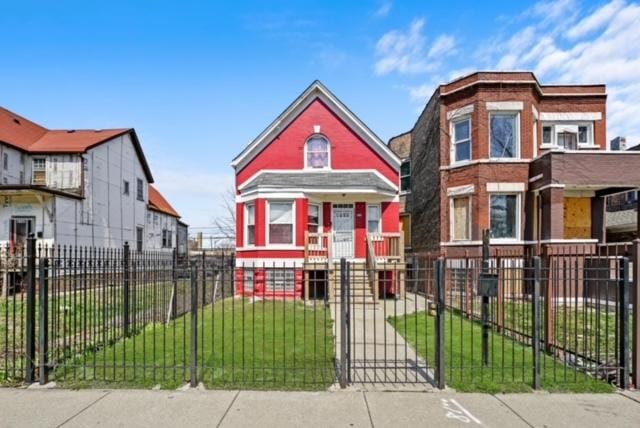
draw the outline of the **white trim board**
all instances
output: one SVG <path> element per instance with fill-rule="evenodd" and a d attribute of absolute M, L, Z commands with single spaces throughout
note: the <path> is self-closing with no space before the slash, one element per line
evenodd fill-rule
<path fill-rule="evenodd" d="M 602 120 L 602 112 L 540 112 L 540 121 L 589 121 Z"/>
<path fill-rule="evenodd" d="M 317 79 L 291 104 L 255 139 L 232 161 L 231 166 L 238 171 L 245 166 L 267 146 L 272 142 L 274 138 L 288 126 L 303 111 L 315 100 L 319 99 L 344 121 L 350 128 L 391 166 L 399 170 L 400 160 L 376 134 L 372 131 Z"/>

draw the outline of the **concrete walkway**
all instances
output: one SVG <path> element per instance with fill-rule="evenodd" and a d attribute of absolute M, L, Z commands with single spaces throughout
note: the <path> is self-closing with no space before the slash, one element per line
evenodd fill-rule
<path fill-rule="evenodd" d="M 427 303 L 425 297 L 406 292 L 406 299 L 396 300 L 392 299 L 380 300 L 377 305 L 352 305 L 351 323 L 352 381 L 360 390 L 433 391 L 433 371 L 427 367 L 427 364 L 394 328 L 386 321 L 390 317 L 394 317 L 425 310 Z M 339 304 L 331 304 L 331 313 L 334 320 L 334 332 L 336 339 L 336 359 L 340 361 L 340 350 L 341 340 Z"/>
<path fill-rule="evenodd" d="M 181 391 L 119 390 L 36 390 L 0 388 L 0 427 L 195 427 L 202 426 L 243 427 L 251 426 L 272 427 L 396 427 L 411 426 L 466 427 L 480 426 L 491 427 L 563 427 L 571 426 L 616 428 L 636 426 L 640 420 L 640 393 L 610 394 L 512 394 L 508 395 L 462 394 L 447 392 L 420 393 L 402 392 L 368 392 L 346 391 L 322 392 Z"/>

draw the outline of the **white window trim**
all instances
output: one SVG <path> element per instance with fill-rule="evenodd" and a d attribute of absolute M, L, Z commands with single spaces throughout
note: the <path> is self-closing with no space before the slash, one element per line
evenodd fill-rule
<path fill-rule="evenodd" d="M 373 232 L 369 232 L 368 228 L 369 216 L 369 207 L 377 207 L 378 209 L 378 214 L 379 214 L 377 231 L 372 233 L 377 233 L 381 234 L 382 232 L 382 215 L 381 204 L 377 203 L 368 203 L 366 206 L 366 233 L 368 234 Z"/>
<path fill-rule="evenodd" d="M 473 123 L 472 116 L 469 114 L 463 115 L 453 118 L 450 122 L 450 165 L 463 165 L 469 163 L 473 160 Z M 456 159 L 456 147 L 455 124 L 468 120 L 469 124 L 469 159 L 458 161 Z"/>
<path fill-rule="evenodd" d="M 304 169 L 313 171 L 316 170 L 331 170 L 332 161 L 331 154 L 331 143 L 329 139 L 324 135 L 319 133 L 315 133 L 308 137 L 304 144 L 304 148 L 303 152 L 304 158 Z M 324 139 L 327 143 L 327 166 L 320 168 L 315 168 L 308 165 L 307 150 L 308 144 L 310 140 L 315 138 L 320 138 Z"/>
<path fill-rule="evenodd" d="M 272 249 L 292 249 L 296 249 L 296 227 L 297 229 L 296 205 L 295 200 L 286 199 L 280 200 L 274 199 L 272 200 L 267 200 L 266 203 L 265 228 L 266 240 L 267 246 Z M 292 206 L 292 244 L 276 244 L 270 242 L 270 207 L 271 203 L 290 203 Z"/>
<path fill-rule="evenodd" d="M 519 110 L 502 110 L 498 109 L 489 111 L 488 116 L 488 148 L 489 158 L 493 161 L 502 161 L 506 159 L 511 160 L 517 160 L 521 159 L 521 130 L 520 132 L 521 125 L 520 123 L 521 119 L 521 115 Z M 491 136 L 491 119 L 492 115 L 515 115 L 516 129 L 515 128 L 516 136 L 516 140 L 514 144 L 515 152 L 513 157 L 493 157 L 491 151 L 492 153 Z"/>
<path fill-rule="evenodd" d="M 321 202 L 315 202 L 309 201 L 308 207 L 315 206 L 317 206 L 319 210 L 318 221 L 318 233 L 323 233 L 323 203 Z M 306 229 L 308 232 L 308 214 L 310 213 L 307 213 L 306 225 Z"/>
<path fill-rule="evenodd" d="M 467 193 L 463 194 L 459 194 L 453 195 L 449 197 L 449 224 L 450 228 L 449 232 L 450 242 L 461 243 L 471 242 L 473 233 L 472 232 L 472 197 L 471 193 Z M 466 197 L 468 200 L 468 210 L 469 214 L 468 219 L 468 230 L 469 236 L 465 239 L 455 239 L 455 235 L 454 231 L 455 227 L 455 222 L 454 199 L 461 199 Z"/>
<path fill-rule="evenodd" d="M 243 243 L 244 247 L 254 247 L 257 235 L 257 229 L 256 218 L 257 220 L 256 211 L 256 203 L 249 203 L 244 205 L 244 226 L 243 224 L 244 232 Z M 254 211 L 254 243 L 249 245 L 248 240 L 248 210 L 249 206 L 252 206 Z"/>
<path fill-rule="evenodd" d="M 507 192 L 492 192 L 488 194 L 489 222 L 489 228 L 491 224 L 491 197 L 499 195 L 516 195 L 516 236 L 508 238 L 490 238 L 491 243 L 503 244 L 507 244 L 520 243 L 522 235 L 522 229 L 523 227 L 521 223 L 522 219 L 522 198 L 523 192 L 517 192 L 511 191 Z"/>
<path fill-rule="evenodd" d="M 411 158 L 406 158 L 401 160 L 400 175 L 400 184 L 399 182 L 400 195 L 404 195 L 410 193 L 411 193 L 411 169 L 412 165 Z M 409 189 L 403 190 L 402 189 L 402 178 L 404 177 L 409 177 L 410 182 L 409 187 Z M 402 175 L 402 165 L 406 162 L 410 163 L 409 164 L 409 175 Z"/>
<path fill-rule="evenodd" d="M 588 128 L 587 133 L 587 143 L 581 143 L 577 140 L 577 147 L 586 149 L 591 148 L 599 148 L 599 145 L 595 145 L 594 122 L 578 122 L 556 121 L 545 121 L 541 123 L 541 128 L 542 132 L 540 146 L 541 149 L 552 149 L 569 150 L 559 146 L 557 136 L 558 132 L 557 127 L 562 125 L 580 127 L 585 126 Z M 544 143 L 544 127 L 551 127 L 551 143 Z"/>

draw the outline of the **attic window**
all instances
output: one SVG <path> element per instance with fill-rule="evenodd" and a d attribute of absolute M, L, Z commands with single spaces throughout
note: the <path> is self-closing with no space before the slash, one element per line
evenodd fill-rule
<path fill-rule="evenodd" d="M 329 142 L 323 136 L 312 136 L 307 142 L 305 147 L 306 153 L 306 168 L 329 168 Z"/>

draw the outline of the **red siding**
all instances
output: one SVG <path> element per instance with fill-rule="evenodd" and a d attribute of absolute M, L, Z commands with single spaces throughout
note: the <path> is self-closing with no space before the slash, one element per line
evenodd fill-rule
<path fill-rule="evenodd" d="M 263 169 L 304 169 L 304 145 L 306 141 L 313 133 L 315 125 L 320 125 L 322 134 L 326 136 L 331 144 L 331 165 L 333 169 L 376 169 L 395 184 L 399 182 L 398 172 L 388 164 L 365 142 L 361 139 L 324 104 L 319 100 L 315 100 L 259 154 L 237 174 L 237 185 L 241 185 L 249 178 Z"/>
<path fill-rule="evenodd" d="M 265 199 L 259 199 L 261 198 L 255 200 L 256 207 L 255 211 L 256 231 L 255 246 L 264 246 L 266 243 L 266 222 L 267 218 L 266 207 Z"/>
<path fill-rule="evenodd" d="M 241 251 L 237 253 L 237 259 L 270 258 L 304 258 L 304 250 L 270 250 L 261 249 L 255 250 Z"/>
<path fill-rule="evenodd" d="M 323 233 L 327 233 L 331 231 L 332 223 L 332 218 L 331 203 L 329 202 L 324 202 L 323 205 Z"/>
<path fill-rule="evenodd" d="M 301 247 L 304 246 L 305 231 L 307 230 L 308 203 L 308 199 L 297 199 L 295 204 L 296 220 L 296 245 Z"/>
<path fill-rule="evenodd" d="M 236 247 L 243 247 L 244 245 L 244 203 L 237 203 L 236 206 Z"/>
<path fill-rule="evenodd" d="M 365 258 L 367 249 L 366 246 L 366 203 L 362 202 L 357 202 L 355 205 L 355 258 Z"/>
<path fill-rule="evenodd" d="M 386 233 L 395 233 L 400 231 L 399 202 L 384 202 L 381 204 L 382 214 L 382 231 Z"/>

